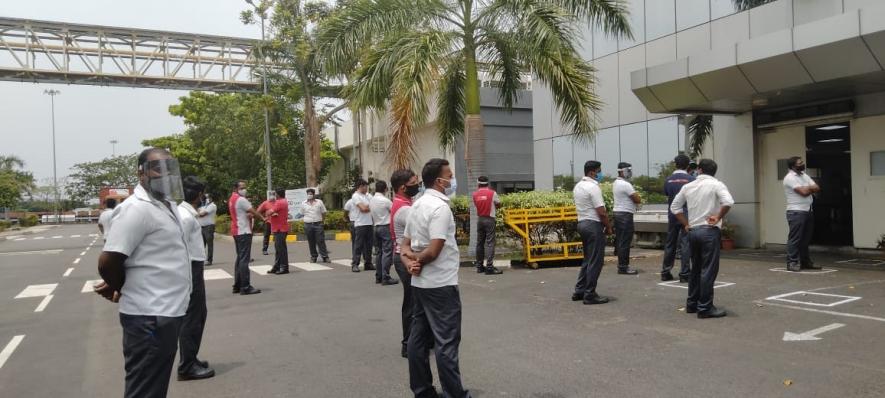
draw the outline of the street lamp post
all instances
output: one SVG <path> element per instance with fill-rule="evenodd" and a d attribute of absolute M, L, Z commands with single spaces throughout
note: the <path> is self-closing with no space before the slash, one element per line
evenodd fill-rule
<path fill-rule="evenodd" d="M 267 192 L 273 191 L 272 184 L 271 157 L 269 123 L 269 116 L 266 104 L 264 107 L 264 120 L 265 126 L 264 141 L 266 153 L 266 168 Z M 263 9 L 255 4 L 253 0 L 244 0 L 255 9 L 261 19 L 261 28 L 262 46 L 266 44 L 265 29 L 266 10 Z M 267 82 L 266 78 L 267 74 L 267 67 L 265 58 L 262 50 L 259 55 L 263 70 L 262 79 L 263 95 L 266 97 L 268 93 L 267 88 Z"/>
<path fill-rule="evenodd" d="M 115 155 L 115 146 L 118 142 L 118 140 L 114 139 L 113 139 L 109 141 L 112 146 L 112 157 L 116 156 Z"/>
<path fill-rule="evenodd" d="M 53 174 L 55 203 L 54 204 L 55 222 L 60 222 L 59 205 L 60 200 L 59 193 L 57 175 L 56 152 L 55 120 L 54 107 L 54 97 L 60 93 L 60 91 L 52 89 L 47 90 L 43 92 L 51 97 L 51 109 L 52 131 L 52 152 Z"/>

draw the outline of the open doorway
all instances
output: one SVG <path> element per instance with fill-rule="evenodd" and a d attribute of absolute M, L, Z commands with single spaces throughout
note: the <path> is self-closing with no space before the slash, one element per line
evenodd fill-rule
<path fill-rule="evenodd" d="M 807 172 L 821 188 L 821 192 L 815 195 L 813 206 L 815 221 L 815 227 L 812 245 L 853 246 L 852 204 L 850 136 L 850 125 L 847 121 L 806 127 L 806 156 Z"/>

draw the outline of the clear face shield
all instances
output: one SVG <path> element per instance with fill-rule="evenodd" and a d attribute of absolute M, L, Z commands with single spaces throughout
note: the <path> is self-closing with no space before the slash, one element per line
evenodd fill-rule
<path fill-rule="evenodd" d="M 183 191 L 180 169 L 178 161 L 174 159 L 160 159 L 146 162 L 138 167 L 146 179 L 146 188 L 151 196 L 159 200 L 167 200 L 177 202 L 183 200 L 184 196 Z"/>
<path fill-rule="evenodd" d="M 625 168 L 619 169 L 623 174 L 623 178 L 628 180 L 632 178 L 633 176 L 632 168 L 631 167 L 627 167 Z"/>

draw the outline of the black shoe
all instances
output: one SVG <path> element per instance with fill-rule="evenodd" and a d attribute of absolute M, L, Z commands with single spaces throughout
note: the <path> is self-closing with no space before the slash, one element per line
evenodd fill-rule
<path fill-rule="evenodd" d="M 572 297 L 571 298 L 572 301 L 582 301 L 584 297 L 584 294 L 582 293 L 573 293 Z"/>
<path fill-rule="evenodd" d="M 381 283 L 383 286 L 387 286 L 396 285 L 400 282 L 397 279 L 389 277 L 390 278 L 383 279 Z"/>
<path fill-rule="evenodd" d="M 212 368 L 196 365 L 191 367 L 190 371 L 183 373 L 178 373 L 178 381 L 194 380 L 205 379 L 210 378 L 215 376 L 215 372 Z"/>
<path fill-rule="evenodd" d="M 238 287 L 233 287 L 232 289 L 232 293 L 235 294 L 239 294 L 240 292 L 240 288 Z"/>
<path fill-rule="evenodd" d="M 241 289 L 240 294 L 243 295 L 250 295 L 262 293 L 260 292 L 262 291 L 251 286 Z"/>
<path fill-rule="evenodd" d="M 503 273 L 504 272 L 500 270 L 493 266 L 489 266 L 485 268 L 485 274 L 488 275 L 498 275 Z"/>
<path fill-rule="evenodd" d="M 287 269 L 280 269 L 273 273 L 276 275 L 279 275 L 288 274 L 291 272 Z"/>
<path fill-rule="evenodd" d="M 311 258 L 310 261 L 310 263 L 315 263 L 317 262 L 317 258 Z"/>
<path fill-rule="evenodd" d="M 380 279 L 375 279 L 375 283 L 377 284 L 381 284 L 382 282 L 382 280 Z"/>
<path fill-rule="evenodd" d="M 407 345 L 405 344 L 403 344 L 401 350 L 401 354 L 402 358 L 408 358 L 408 354 Z"/>
<path fill-rule="evenodd" d="M 670 281 L 674 280 L 674 278 L 672 274 L 668 272 L 666 273 L 661 273 L 661 281 Z"/>
<path fill-rule="evenodd" d="M 377 269 L 373 266 L 374 265 L 369 264 L 364 266 L 364 270 L 368 271 L 372 271 Z"/>
<path fill-rule="evenodd" d="M 688 314 L 693 314 L 698 312 L 698 310 L 696 306 L 686 306 L 685 308 L 685 312 Z"/>
<path fill-rule="evenodd" d="M 689 277 L 681 276 L 679 278 L 679 283 L 689 283 Z"/>
<path fill-rule="evenodd" d="M 279 270 L 276 268 L 272 268 L 265 273 L 269 274 L 274 274 Z"/>
<path fill-rule="evenodd" d="M 813 262 L 809 262 L 811 263 L 808 263 L 800 265 L 800 269 L 820 270 L 823 268 L 820 266 L 815 265 Z"/>
<path fill-rule="evenodd" d="M 208 368 L 209 366 L 209 365 L 208 361 L 202 360 L 197 359 L 196 362 L 198 364 L 204 368 Z"/>
<path fill-rule="evenodd" d="M 788 263 L 786 267 L 787 270 L 793 272 L 800 272 L 801 268 L 799 264 L 797 263 Z"/>
<path fill-rule="evenodd" d="M 715 318 L 719 318 L 727 316 L 726 311 L 715 307 L 713 307 L 709 310 L 697 312 L 697 317 L 700 319 Z"/>
<path fill-rule="evenodd" d="M 486 267 L 479 265 L 481 266 L 476 266 L 477 273 L 485 273 L 486 271 Z"/>
<path fill-rule="evenodd" d="M 587 297 L 586 296 L 583 300 L 583 304 L 588 305 L 604 304 L 609 302 L 609 298 L 601 296 L 594 294 L 594 295 Z"/>
<path fill-rule="evenodd" d="M 352 268 L 352 272 L 356 272 L 354 273 L 360 272 L 359 266 L 355 265 L 353 265 Z"/>
<path fill-rule="evenodd" d="M 618 274 L 623 275 L 637 275 L 639 270 L 633 269 L 628 266 L 629 267 L 623 268 L 618 267 L 620 268 L 618 270 Z"/>
<path fill-rule="evenodd" d="M 322 263 L 329 263 L 330 261 L 328 257 L 323 257 L 322 261 L 324 262 Z"/>
<path fill-rule="evenodd" d="M 207 260 L 204 264 L 204 266 L 211 266 L 213 262 L 210 259 L 208 262 Z"/>

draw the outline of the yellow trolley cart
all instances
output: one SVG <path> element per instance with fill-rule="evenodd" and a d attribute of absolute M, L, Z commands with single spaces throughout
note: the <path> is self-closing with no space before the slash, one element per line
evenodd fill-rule
<path fill-rule="evenodd" d="M 533 234 L 533 228 L 556 222 L 570 222 L 577 223 L 577 214 L 574 206 L 563 207 L 518 209 L 511 209 L 505 210 L 505 223 L 524 239 L 526 263 L 533 269 L 538 269 L 538 261 L 555 261 L 579 259 L 583 259 L 583 246 L 581 241 L 545 243 L 549 237 L 537 233 Z"/>

